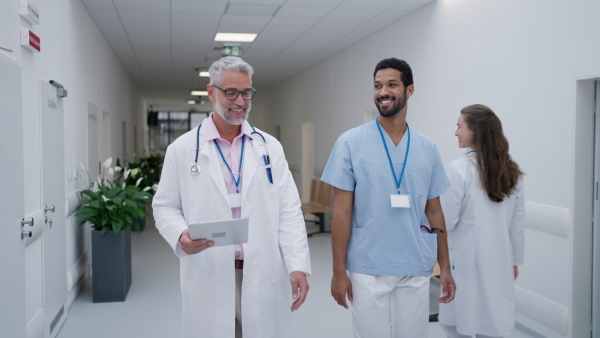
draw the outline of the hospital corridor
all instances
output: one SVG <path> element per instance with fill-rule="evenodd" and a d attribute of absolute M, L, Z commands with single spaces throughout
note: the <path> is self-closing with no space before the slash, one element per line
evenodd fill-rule
<path fill-rule="evenodd" d="M 0 0 L 0 338 L 14 338 L 352 338 L 600 338 L 600 0 Z"/>

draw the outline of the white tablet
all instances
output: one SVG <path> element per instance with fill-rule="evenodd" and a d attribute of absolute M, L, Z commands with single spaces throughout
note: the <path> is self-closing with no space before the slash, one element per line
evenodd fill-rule
<path fill-rule="evenodd" d="M 214 241 L 215 245 L 213 246 L 222 246 L 247 243 L 248 241 L 248 236 L 249 218 L 241 218 L 239 219 L 234 219 L 193 223 L 188 225 L 190 237 L 192 240 L 203 239 Z"/>

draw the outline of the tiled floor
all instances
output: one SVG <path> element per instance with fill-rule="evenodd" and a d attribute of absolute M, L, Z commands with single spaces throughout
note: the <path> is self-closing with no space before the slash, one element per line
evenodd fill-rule
<path fill-rule="evenodd" d="M 77 298 L 69 309 L 67 320 L 58 334 L 57 338 L 102 338 L 141 337 L 148 338 L 179 337 L 181 302 L 179 288 L 179 261 L 153 225 L 152 217 L 148 217 L 146 229 L 141 235 L 132 234 L 133 283 L 125 302 L 107 303 L 92 303 L 90 289 L 86 287 Z M 307 300 L 295 314 L 296 334 L 298 338 L 352 338 L 350 311 L 338 306 L 330 296 L 331 258 L 330 237 L 327 233 L 309 237 L 313 274 L 309 281 L 311 287 Z M 429 338 L 443 338 L 444 334 L 437 323 L 429 323 Z M 522 338 L 528 336 L 518 333 L 509 338 Z"/>

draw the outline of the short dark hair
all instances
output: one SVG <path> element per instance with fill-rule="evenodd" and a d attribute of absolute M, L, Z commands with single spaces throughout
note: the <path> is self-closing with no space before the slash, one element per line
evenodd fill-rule
<path fill-rule="evenodd" d="M 374 80 L 376 73 L 380 70 L 390 68 L 398 70 L 401 74 L 401 80 L 404 86 L 407 87 L 413 84 L 413 77 L 411 68 L 408 63 L 402 60 L 395 58 L 388 58 L 382 60 L 376 65 L 375 70 L 373 74 Z"/>

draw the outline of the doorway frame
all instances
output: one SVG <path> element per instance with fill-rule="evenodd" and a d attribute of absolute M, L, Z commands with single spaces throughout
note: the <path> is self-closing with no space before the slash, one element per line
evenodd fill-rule
<path fill-rule="evenodd" d="M 573 192 L 572 209 L 573 213 L 572 266 L 572 287 L 571 322 L 570 337 L 592 337 L 592 303 L 593 287 L 592 283 L 593 275 L 593 226 L 592 219 L 593 215 L 594 173 L 594 136 L 595 84 L 600 75 L 576 79 L 574 128 L 573 179 Z"/>

